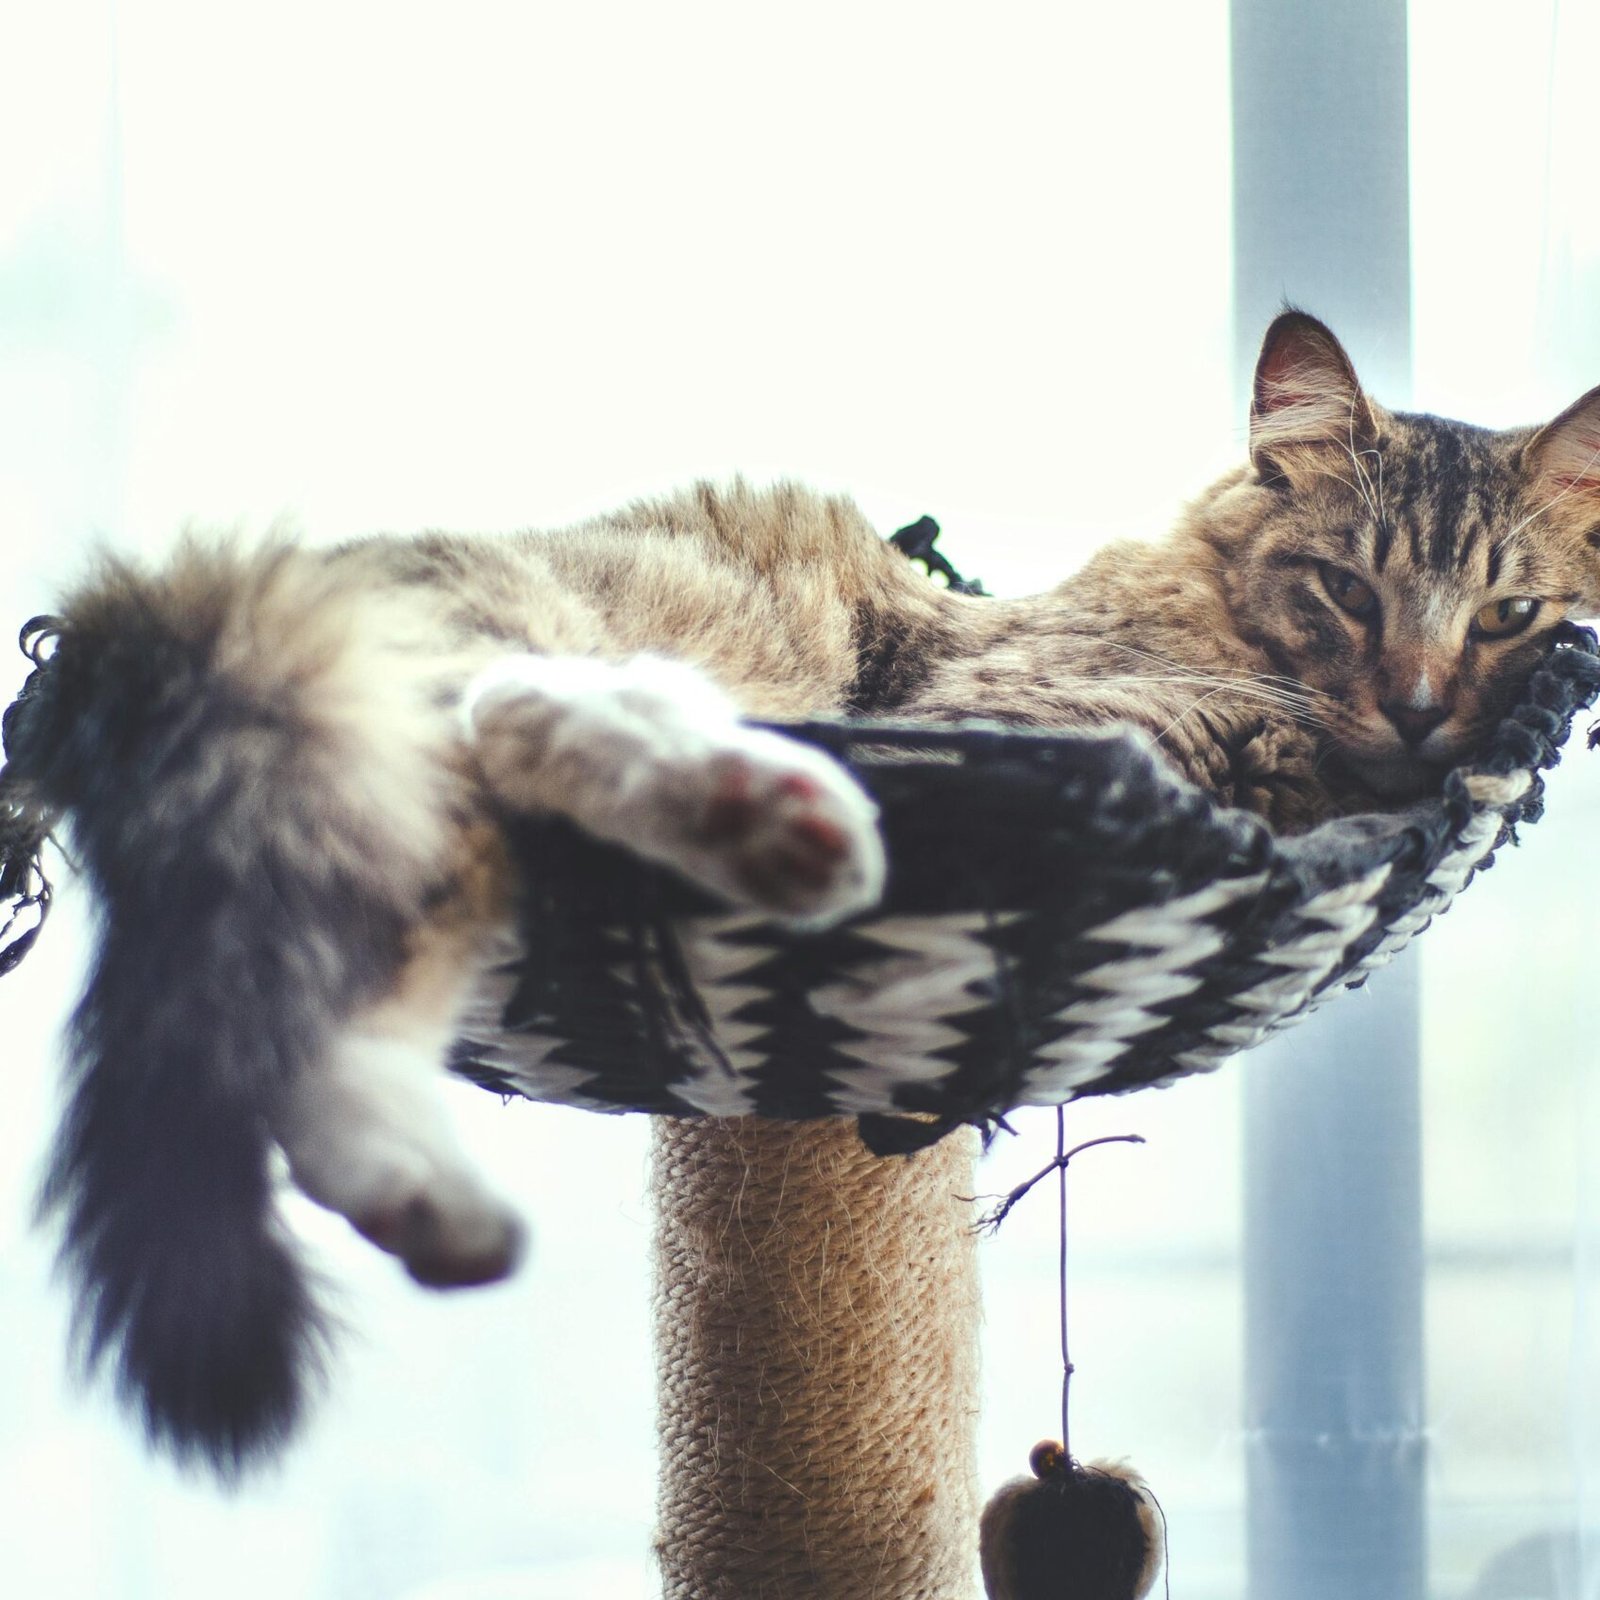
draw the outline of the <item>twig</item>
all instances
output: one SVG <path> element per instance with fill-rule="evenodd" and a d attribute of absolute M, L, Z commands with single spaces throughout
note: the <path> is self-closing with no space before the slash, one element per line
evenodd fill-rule
<path fill-rule="evenodd" d="M 1143 1136 L 1135 1135 L 1100 1136 L 1086 1141 L 1069 1150 L 1059 1153 L 1048 1165 L 1000 1198 L 1000 1204 L 979 1218 L 973 1225 L 975 1230 L 991 1234 L 998 1230 L 1016 1204 L 1042 1180 L 1058 1170 L 1063 1172 L 1073 1158 L 1088 1148 L 1116 1142 L 1142 1144 L 1146 1142 Z M 997 1198 L 992 1195 L 961 1197 L 971 1201 Z"/>

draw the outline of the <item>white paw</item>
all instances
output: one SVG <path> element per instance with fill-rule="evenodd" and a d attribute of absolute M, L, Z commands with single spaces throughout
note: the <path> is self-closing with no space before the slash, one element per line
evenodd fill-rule
<path fill-rule="evenodd" d="M 424 1184 L 353 1216 L 351 1222 L 364 1237 L 400 1259 L 415 1282 L 433 1288 L 471 1287 L 496 1282 L 512 1274 L 525 1253 L 526 1231 L 519 1217 L 485 1193 L 452 1192 L 450 1185 Z"/>
<path fill-rule="evenodd" d="M 704 782 L 671 847 L 674 865 L 734 902 L 759 908 L 801 926 L 827 924 L 872 907 L 882 895 L 886 868 L 875 806 L 843 769 L 821 752 L 764 730 L 739 727 L 732 739 L 705 762 Z"/>
<path fill-rule="evenodd" d="M 278 1112 L 275 1129 L 296 1184 L 311 1200 L 345 1217 L 363 1236 L 400 1259 L 417 1282 L 439 1288 L 485 1284 L 509 1276 L 525 1253 L 526 1231 L 519 1217 L 481 1178 L 457 1140 L 449 1107 L 440 1091 L 442 1044 L 430 1038 L 411 1042 L 350 1031 L 340 1039 L 327 1061 L 298 1075 Z"/>
<path fill-rule="evenodd" d="M 674 868 L 724 897 L 802 926 L 827 924 L 872 906 L 881 895 L 886 871 L 875 806 L 838 762 L 805 745 L 740 723 L 736 704 L 702 673 L 680 662 L 642 656 L 622 665 L 590 659 L 521 656 L 495 663 L 473 682 L 464 699 L 461 716 L 489 789 L 515 809 L 558 811 L 590 831 Z"/>

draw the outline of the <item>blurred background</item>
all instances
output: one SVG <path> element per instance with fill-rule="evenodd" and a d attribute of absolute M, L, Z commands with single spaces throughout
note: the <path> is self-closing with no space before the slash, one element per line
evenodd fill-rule
<path fill-rule="evenodd" d="M 12 622 L 43 609 L 98 542 L 159 553 L 184 524 L 296 528 L 317 542 L 378 530 L 548 527 L 702 475 L 788 476 L 853 494 L 883 531 L 932 511 L 955 565 L 1006 593 L 1049 585 L 1112 535 L 1153 535 L 1245 446 L 1239 362 L 1282 294 L 1331 319 L 1381 399 L 1498 426 L 1546 419 L 1600 378 L 1600 225 L 1590 157 L 1597 7 L 1556 0 L 1363 0 L 1354 8 L 1162 0 L 1111 7 L 996 0 L 982 8 L 867 0 L 780 9 L 706 0 L 428 6 L 297 0 L 251 10 L 171 0 L 0 0 L 0 555 Z M 450 1300 L 427 1297 L 309 1205 L 293 1208 L 349 1324 L 329 1398 L 289 1460 L 232 1497 L 145 1457 L 132 1428 L 70 1379 L 65 1305 L 29 1211 L 56 1099 L 56 1042 L 85 944 L 84 907 L 67 884 L 46 939 L 0 990 L 7 1054 L 0 1173 L 0 1591 L 59 1600 L 507 1600 L 652 1596 L 653 1447 L 643 1123 L 457 1095 L 473 1141 L 533 1220 L 534 1258 L 514 1285 Z M 1418 1216 L 1416 1394 L 1401 1397 L 1416 1557 L 1403 1580 L 1342 1591 L 1381 1600 L 1594 1600 L 1600 1575 L 1600 1188 L 1595 1179 L 1600 760 L 1575 749 L 1550 783 L 1550 815 L 1394 970 L 1340 1006 L 1394 1008 L 1397 1081 L 1415 1083 Z M 1296 1042 L 1202 1080 L 1070 1113 L 1073 1137 L 1139 1131 L 1149 1146 L 1096 1151 L 1073 1172 L 1075 1448 L 1134 1459 L 1164 1500 L 1179 1600 L 1302 1600 L 1320 1589 L 1262 1575 L 1292 1570 L 1300 1548 L 1273 1519 L 1252 1375 L 1274 1334 L 1246 1225 L 1252 1079 L 1296 1071 Z M 987 1313 L 982 1459 L 985 1490 L 1017 1471 L 1057 1411 L 1053 1207 L 1041 1198 L 982 1246 Z M 1332 1139 L 1334 1209 L 1393 1177 L 1387 1114 L 1339 1103 L 1338 1080 L 1278 1141 Z M 1352 10 L 1375 13 L 1372 49 L 1278 71 L 1269 23 Z M 1342 187 L 1263 202 L 1253 157 L 1300 147 L 1343 153 Z M 1053 1118 L 1022 1115 L 985 1163 L 984 1187 L 1003 1191 L 1051 1155 Z M 1367 175 L 1398 244 L 1361 248 Z M 1298 1509 L 1325 1546 L 1353 1537 L 1313 1503 Z M 1282 259 L 1235 227 L 1247 197 Z M 1321 259 L 1350 245 L 1335 282 L 1303 263 L 1309 239 Z M 1256 1242 L 1277 1216 L 1258 1182 L 1251 1199 Z M 1343 1309 L 1355 1329 L 1385 1313 L 1356 1294 Z M 1293 116 L 1321 97 L 1321 123 L 1297 133 Z"/>

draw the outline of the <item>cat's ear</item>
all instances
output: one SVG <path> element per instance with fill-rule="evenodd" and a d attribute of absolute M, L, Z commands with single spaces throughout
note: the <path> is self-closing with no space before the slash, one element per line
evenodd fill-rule
<path fill-rule="evenodd" d="M 1583 522 L 1600 536 L 1600 386 L 1596 386 L 1533 436 L 1524 457 L 1533 494 L 1559 520 Z"/>
<path fill-rule="evenodd" d="M 1267 329 L 1255 370 L 1250 417 L 1250 457 L 1263 481 L 1326 474 L 1326 455 L 1330 450 L 1344 456 L 1371 447 L 1377 435 L 1373 412 L 1342 345 L 1323 323 L 1303 312 L 1289 310 L 1280 314 Z"/>
<path fill-rule="evenodd" d="M 1578 569 L 1586 580 L 1574 614 L 1589 617 L 1600 615 L 1600 389 L 1597 385 L 1536 433 L 1527 445 L 1522 458 L 1530 509 L 1546 523 L 1561 531 L 1581 553 Z"/>

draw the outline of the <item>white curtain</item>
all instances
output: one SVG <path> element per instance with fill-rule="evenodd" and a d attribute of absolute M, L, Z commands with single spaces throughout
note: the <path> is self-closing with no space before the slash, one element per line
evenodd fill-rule
<path fill-rule="evenodd" d="M 1600 1591 L 1596 1472 L 1600 1467 L 1600 1308 L 1597 1304 L 1594 1047 L 1600 1032 L 1591 954 L 1600 944 L 1600 866 L 1593 843 L 1600 820 L 1600 761 L 1575 738 L 1550 785 L 1550 815 L 1424 941 L 1424 1117 L 1432 1572 L 1437 1593 L 1489 1600 L 1593 1600 Z M 1584 0 L 1506 8 L 1412 0 L 1412 114 L 1417 398 L 1436 409 L 1501 426 L 1544 418 L 1600 381 L 1600 240 L 1588 146 L 1593 63 L 1600 58 L 1600 9 Z"/>
<path fill-rule="evenodd" d="M 1230 397 L 1228 19 L 1224 0 L 1083 8 L 1011 0 L 978 9 L 832 0 L 789 13 L 728 3 L 411 7 L 293 1 L 253 12 L 194 3 L 0 0 L 0 535 L 13 623 L 42 608 L 96 539 L 157 552 L 187 519 L 257 528 L 284 517 L 322 541 L 380 528 L 546 526 L 703 474 L 789 475 L 853 492 L 884 530 L 931 510 L 954 562 L 1008 592 L 1046 584 L 1107 536 L 1154 531 L 1243 448 Z M 534 1256 L 514 1286 L 446 1301 L 422 1295 L 310 1206 L 294 1210 L 351 1325 L 326 1404 L 285 1465 L 230 1498 L 144 1457 L 130 1424 L 68 1382 L 65 1306 L 27 1212 L 54 1101 L 53 1052 L 86 937 L 71 883 L 38 950 L 0 985 L 8 1094 L 0 1134 L 0 1591 L 73 1600 L 531 1600 L 579 1594 L 649 1597 L 653 1448 L 641 1124 L 459 1096 L 471 1136 L 532 1219 Z M 1588 1086 L 1600 761 L 1575 749 L 1551 786 L 1551 815 L 1423 941 L 1430 1593 L 1445 1600 L 1593 1600 L 1600 1592 L 1600 1312 L 1600 1197 L 1585 1158 L 1600 1132 L 1600 1093 Z M 1600 266 L 1587 101 L 1595 8 L 1413 0 L 1411 54 L 1417 404 L 1493 424 L 1546 416 L 1600 376 Z M 1149 1146 L 1095 1151 L 1072 1177 L 1076 1448 L 1130 1456 L 1146 1470 L 1171 1519 L 1174 1594 L 1239 1600 L 1245 1574 L 1239 1069 L 1202 1080 L 1073 1113 L 1076 1136 L 1137 1130 Z M 997 1484 L 1056 1423 L 1057 1374 L 1052 1207 L 1034 1201 L 987 1246 L 983 1477 Z M 1049 1118 L 1025 1117 L 989 1161 L 986 1186 L 1004 1190 L 1050 1154 Z"/>

